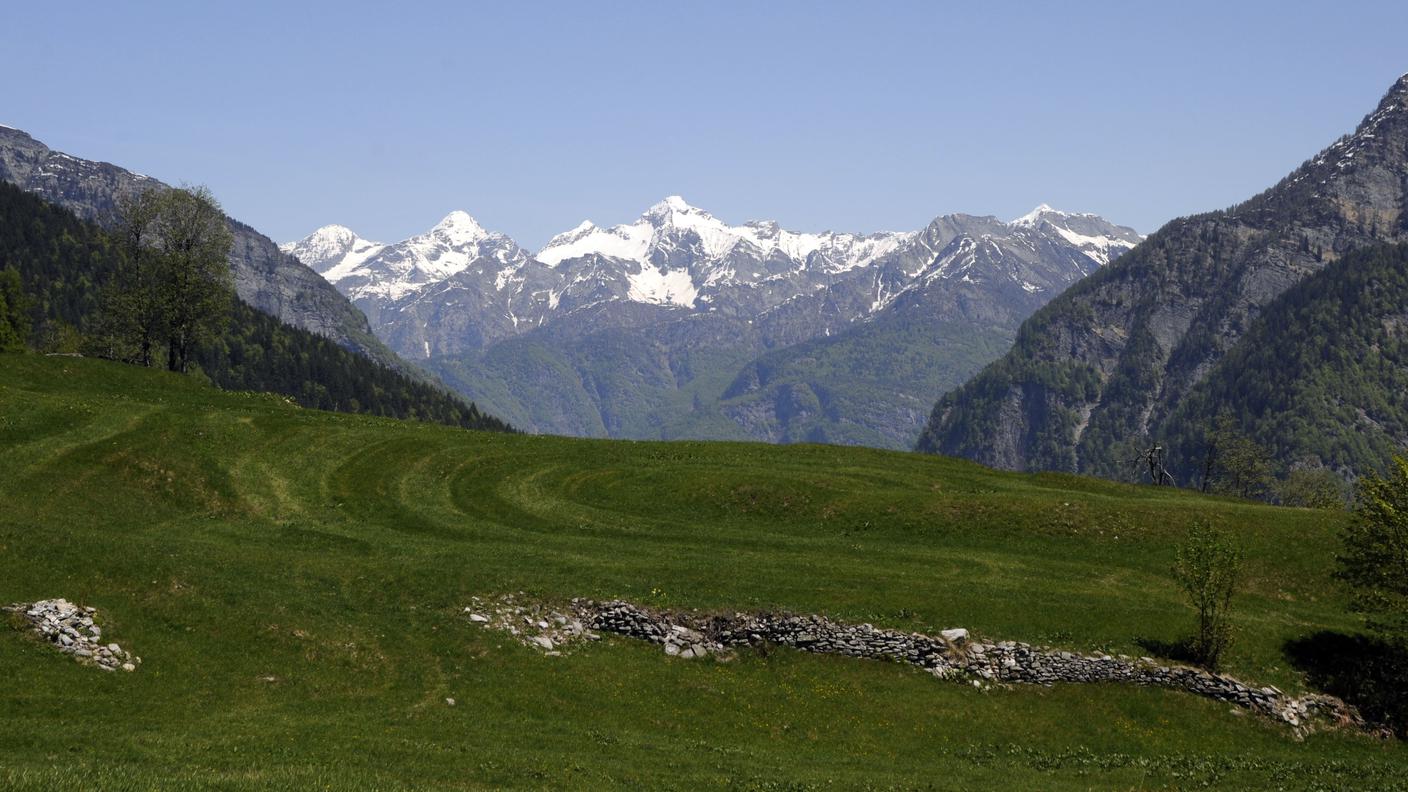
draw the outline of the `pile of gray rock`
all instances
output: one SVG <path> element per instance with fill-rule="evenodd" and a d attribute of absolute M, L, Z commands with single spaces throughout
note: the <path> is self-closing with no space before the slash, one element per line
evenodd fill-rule
<path fill-rule="evenodd" d="M 20 614 L 28 621 L 32 629 L 51 643 L 61 652 L 72 656 L 81 663 L 93 665 L 106 671 L 135 671 L 141 660 L 115 643 L 102 643 L 102 628 L 95 621 L 96 608 L 78 606 L 65 599 L 60 598 L 28 603 L 17 603 L 6 607 L 5 610 Z"/>
<path fill-rule="evenodd" d="M 581 599 L 571 601 L 575 614 L 588 628 L 662 644 L 668 654 L 691 658 L 728 653 L 731 647 L 766 644 L 790 646 L 805 651 L 902 662 L 923 668 L 937 677 L 970 680 L 978 686 L 988 683 L 1027 683 L 1034 684 L 1118 682 L 1180 690 L 1231 703 L 1271 717 L 1298 728 L 1307 728 L 1312 718 L 1322 718 L 1339 725 L 1364 725 L 1356 710 L 1335 697 L 1320 695 L 1292 697 L 1273 687 L 1252 687 L 1233 678 L 1190 667 L 1160 665 L 1150 658 L 1079 654 L 1010 641 L 990 643 L 974 641 L 963 628 L 948 629 L 935 636 L 843 623 L 815 615 L 759 614 L 736 613 L 729 615 L 657 611 L 622 601 L 598 602 Z"/>
<path fill-rule="evenodd" d="M 507 594 L 490 601 L 475 597 L 471 597 L 471 605 L 464 608 L 464 612 L 471 623 L 505 632 L 524 645 L 541 650 L 548 656 L 560 656 L 568 645 L 584 640 L 599 640 L 599 635 L 589 629 L 573 611 L 559 611 L 529 599 L 521 593 Z"/>

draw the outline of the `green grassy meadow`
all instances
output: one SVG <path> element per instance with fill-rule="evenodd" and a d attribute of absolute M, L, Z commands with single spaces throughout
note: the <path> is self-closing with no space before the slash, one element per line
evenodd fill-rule
<path fill-rule="evenodd" d="M 675 660 L 644 644 L 612 638 L 550 658 L 470 624 L 461 614 L 470 597 L 520 591 L 546 599 L 622 597 L 654 605 L 711 609 L 785 609 L 926 632 L 961 625 L 984 637 L 1021 639 L 1076 650 L 1147 654 L 1137 641 L 1176 641 L 1193 619 L 1169 575 L 1174 546 L 1194 521 L 1209 518 L 1238 536 L 1250 559 L 1228 671 L 1249 681 L 1305 689 L 1283 648 L 1289 639 L 1358 628 L 1330 574 L 1344 514 L 1285 509 L 1060 475 L 1012 475 L 945 458 L 853 448 L 692 442 L 645 443 L 505 435 L 299 409 L 273 396 L 216 392 L 191 379 L 93 360 L 0 354 L 0 603 L 62 596 L 101 609 L 107 636 L 144 658 L 138 673 L 113 675 L 82 667 L 21 631 L 0 630 L 0 789 L 475 789 L 504 788 L 967 789 L 997 782 L 1010 789 L 1403 789 L 1408 748 L 1354 733 L 1322 732 L 1299 741 L 1288 728 L 1182 693 L 1114 686 L 978 689 L 939 681 L 905 666 L 781 651 L 746 653 L 731 662 Z"/>

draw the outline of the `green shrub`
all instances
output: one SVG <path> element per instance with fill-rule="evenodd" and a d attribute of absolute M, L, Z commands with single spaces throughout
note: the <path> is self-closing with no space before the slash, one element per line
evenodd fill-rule
<path fill-rule="evenodd" d="M 1224 534 L 1206 521 L 1192 527 L 1185 542 L 1178 548 L 1173 572 L 1197 613 L 1197 630 L 1190 646 L 1194 661 L 1210 669 L 1215 669 L 1234 638 L 1230 618 L 1231 603 L 1240 581 L 1243 558 L 1241 550 Z"/>

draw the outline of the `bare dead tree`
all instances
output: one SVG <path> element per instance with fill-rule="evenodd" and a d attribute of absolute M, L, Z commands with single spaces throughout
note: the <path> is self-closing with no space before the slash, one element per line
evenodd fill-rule
<path fill-rule="evenodd" d="M 1150 482 L 1156 486 L 1175 486 L 1175 480 L 1165 466 L 1166 450 L 1162 445 L 1157 443 L 1141 453 L 1132 463 L 1145 468 Z"/>

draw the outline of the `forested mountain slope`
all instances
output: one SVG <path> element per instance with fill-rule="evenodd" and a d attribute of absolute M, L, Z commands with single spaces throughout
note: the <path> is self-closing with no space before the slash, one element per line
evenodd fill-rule
<path fill-rule="evenodd" d="M 195 361 L 217 386 L 233 390 L 256 390 L 288 395 L 306 407 L 433 421 L 469 428 L 504 429 L 506 425 L 449 392 L 412 378 L 345 348 L 322 335 L 288 325 L 235 298 L 228 327 L 216 340 L 196 350 Z M 43 343 L 62 342 L 61 335 L 81 329 L 99 310 L 103 286 L 119 271 L 120 253 L 103 230 L 76 217 L 73 213 L 7 183 L 0 183 L 0 270 L 17 270 L 31 311 L 32 325 Z"/>
<path fill-rule="evenodd" d="M 1265 307 L 1244 337 L 1180 403 L 1160 428 L 1185 479 L 1191 480 L 1200 452 L 1206 417 L 1226 413 L 1236 417 L 1246 432 L 1286 466 L 1327 467 L 1346 474 L 1384 468 L 1392 456 L 1408 447 L 1408 245 L 1369 248 L 1351 253 L 1297 284 Z"/>
<path fill-rule="evenodd" d="M 237 293 L 246 303 L 292 326 L 309 330 L 370 358 L 422 377 L 393 354 L 372 332 L 365 316 L 324 279 L 293 257 L 281 252 L 271 239 L 233 218 L 228 221 L 235 240 L 230 253 L 230 267 Z M 126 192 L 162 186 L 160 181 L 108 163 L 86 160 L 53 150 L 24 132 L 0 125 L 0 179 L 69 209 L 82 219 L 103 224 L 112 220 L 117 199 Z"/>

